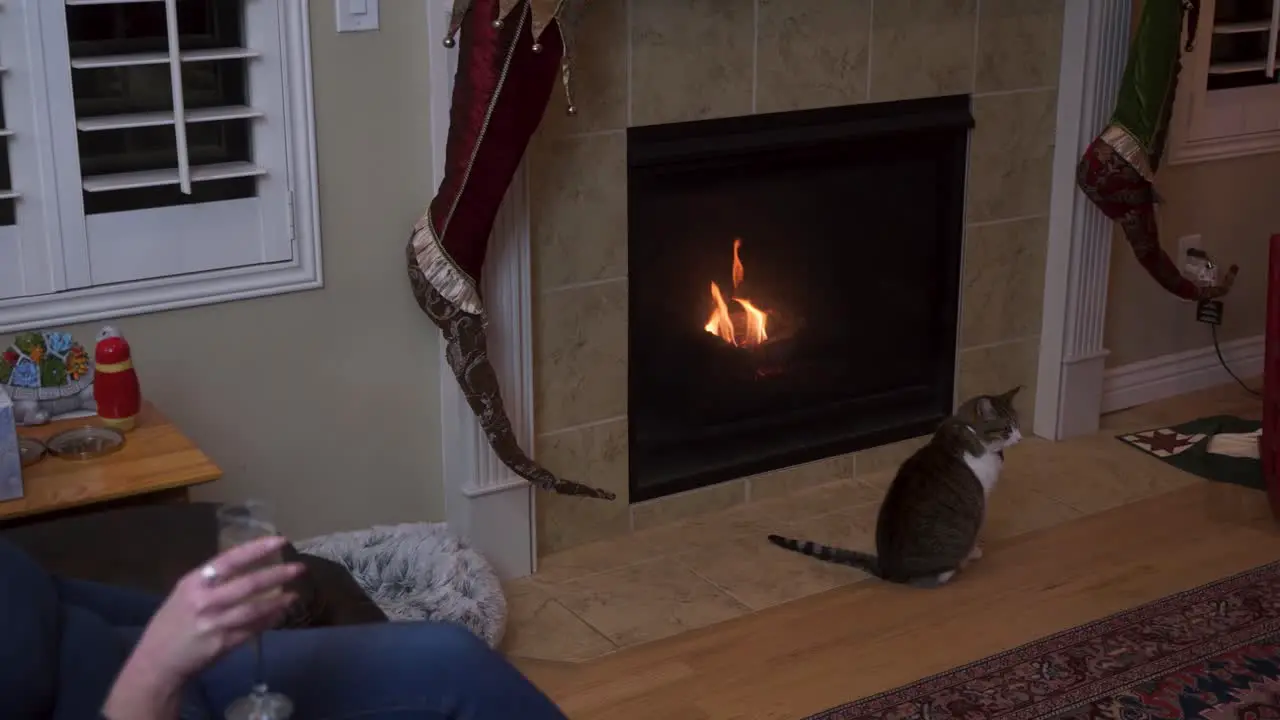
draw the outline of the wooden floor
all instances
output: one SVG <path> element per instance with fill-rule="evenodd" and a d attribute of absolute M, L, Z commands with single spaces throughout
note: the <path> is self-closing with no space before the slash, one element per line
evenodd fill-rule
<path fill-rule="evenodd" d="M 1205 482 L 989 546 L 986 557 L 950 585 L 932 592 L 868 581 L 581 664 L 519 661 L 520 667 L 574 719 L 646 720 L 767 719 L 792 720 L 973 661 L 1065 629 L 1266 563 L 1280 559 L 1280 527 L 1270 517 L 1264 492 Z"/>

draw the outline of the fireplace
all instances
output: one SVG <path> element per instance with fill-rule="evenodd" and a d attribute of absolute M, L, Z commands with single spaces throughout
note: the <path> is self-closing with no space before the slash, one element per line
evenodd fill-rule
<path fill-rule="evenodd" d="M 973 123 L 967 95 L 628 128 L 627 132 L 629 308 L 628 412 L 630 500 L 636 502 L 748 475 L 909 438 L 931 431 L 952 410 L 968 139 Z"/>

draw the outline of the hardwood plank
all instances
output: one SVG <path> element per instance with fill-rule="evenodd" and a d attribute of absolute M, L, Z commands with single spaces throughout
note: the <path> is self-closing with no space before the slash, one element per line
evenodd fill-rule
<path fill-rule="evenodd" d="M 1074 626 L 1239 572 L 1280 558 L 1280 532 L 1268 514 L 1265 493 L 1221 484 L 1202 483 L 992 545 L 983 559 L 951 585 L 938 590 L 919 590 L 868 581 L 581 664 L 519 661 L 519 665 L 573 717 L 618 720 L 662 718 L 700 720 L 739 718 L 792 720 L 994 654 Z"/>

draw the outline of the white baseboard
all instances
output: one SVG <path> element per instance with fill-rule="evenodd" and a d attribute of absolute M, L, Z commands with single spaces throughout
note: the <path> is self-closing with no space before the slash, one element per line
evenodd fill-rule
<path fill-rule="evenodd" d="M 1214 347 L 1211 345 L 1200 349 L 1167 355 L 1110 369 L 1105 373 L 1102 412 L 1111 412 L 1234 381 L 1218 360 Z M 1263 373 L 1265 346 L 1264 335 L 1220 343 L 1223 359 L 1236 375 L 1245 379 L 1259 376 Z"/>

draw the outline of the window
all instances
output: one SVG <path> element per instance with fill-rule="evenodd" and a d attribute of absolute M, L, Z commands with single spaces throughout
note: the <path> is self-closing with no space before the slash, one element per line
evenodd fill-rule
<path fill-rule="evenodd" d="M 1280 150 L 1280 86 L 1277 82 L 1277 40 L 1280 35 L 1280 0 L 1202 0 L 1200 20 L 1193 51 L 1183 55 L 1183 68 L 1169 137 L 1168 162 L 1174 164 L 1238 156 Z"/>
<path fill-rule="evenodd" d="M 306 0 L 6 0 L 0 7 L 0 280 L 0 332 L 318 287 L 320 280 Z"/>

